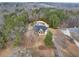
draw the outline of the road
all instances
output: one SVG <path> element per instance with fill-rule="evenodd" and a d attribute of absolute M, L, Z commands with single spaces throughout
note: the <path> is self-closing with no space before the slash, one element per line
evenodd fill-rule
<path fill-rule="evenodd" d="M 79 55 L 79 49 L 76 45 L 76 44 L 71 41 L 70 38 L 63 34 L 60 30 L 61 29 L 51 29 L 51 30 L 53 34 L 53 39 L 52 40 L 56 48 L 55 52 L 56 56 L 61 57 L 69 57 L 67 56 L 72 57 L 70 56 L 78 57 Z"/>
<path fill-rule="evenodd" d="M 53 37 L 53 41 L 55 45 L 56 49 L 57 52 L 55 53 L 57 53 L 59 57 L 63 57 L 63 54 L 61 50 L 62 47 L 61 46 L 65 44 L 62 42 L 64 37 L 62 33 L 60 31 L 56 30 L 54 30 L 53 33 L 54 33 Z M 60 34 L 60 35 L 59 36 L 59 34 Z M 62 38 L 61 39 L 61 37 L 62 37 Z"/>

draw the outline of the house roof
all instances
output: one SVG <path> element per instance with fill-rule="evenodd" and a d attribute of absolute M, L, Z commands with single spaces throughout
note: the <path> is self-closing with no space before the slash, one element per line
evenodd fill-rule
<path fill-rule="evenodd" d="M 46 22 L 41 21 L 37 21 L 34 26 L 35 27 L 33 27 L 35 31 L 39 31 L 41 29 L 44 31 L 49 27 L 48 24 L 44 23 Z"/>
<path fill-rule="evenodd" d="M 34 25 L 43 25 L 47 27 L 49 27 L 49 26 L 46 22 L 42 21 L 36 21 L 36 24 Z"/>

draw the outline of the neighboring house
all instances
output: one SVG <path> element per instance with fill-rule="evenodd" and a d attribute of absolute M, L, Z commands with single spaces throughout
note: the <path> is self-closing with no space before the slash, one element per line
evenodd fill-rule
<path fill-rule="evenodd" d="M 36 21 L 33 27 L 34 31 L 38 33 L 40 35 L 44 35 L 42 34 L 46 35 L 48 30 L 49 25 L 42 21 Z"/>

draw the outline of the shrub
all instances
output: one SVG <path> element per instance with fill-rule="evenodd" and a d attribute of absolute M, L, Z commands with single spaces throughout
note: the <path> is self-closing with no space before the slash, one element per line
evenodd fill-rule
<path fill-rule="evenodd" d="M 49 30 L 44 40 L 46 46 L 50 48 L 53 47 L 52 36 L 52 34 Z"/>
<path fill-rule="evenodd" d="M 45 16 L 41 17 L 41 20 L 46 22 L 47 23 L 48 23 L 51 28 L 57 28 L 61 22 L 62 21 L 68 18 L 68 16 L 66 15 L 64 10 L 58 9 L 46 8 L 41 10 L 44 15 Z"/>
<path fill-rule="evenodd" d="M 14 43 L 14 47 L 18 46 L 20 44 L 21 38 L 19 33 L 17 31 L 16 33 L 16 37 Z"/>
<path fill-rule="evenodd" d="M 0 33 L 0 48 L 5 48 L 7 40 L 5 35 L 1 32 Z"/>
<path fill-rule="evenodd" d="M 2 36 L 0 38 L 0 45 L 2 45 L 2 47 L 5 47 L 6 43 L 8 40 L 9 38 L 10 40 L 9 36 L 10 38 L 9 34 L 13 31 L 12 30 L 16 33 L 16 30 L 14 30 L 18 25 L 18 29 L 19 28 L 23 27 L 23 30 L 25 28 L 26 24 L 28 24 L 27 18 L 28 20 L 28 15 L 26 11 L 24 9 L 21 13 L 20 11 L 18 16 L 16 12 L 5 15 L 4 16 L 4 24 L 2 28 Z M 18 45 L 19 43 L 19 39 L 20 39 L 19 35 L 20 33 L 20 29 L 18 30 L 19 32 L 19 34 L 16 34 L 15 45 Z"/>

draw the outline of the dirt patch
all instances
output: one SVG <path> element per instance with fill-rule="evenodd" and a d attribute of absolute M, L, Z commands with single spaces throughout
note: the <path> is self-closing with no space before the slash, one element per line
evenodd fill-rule
<path fill-rule="evenodd" d="M 0 57 L 5 57 L 10 56 L 12 52 L 11 48 L 6 48 L 1 50 L 0 51 Z"/>

